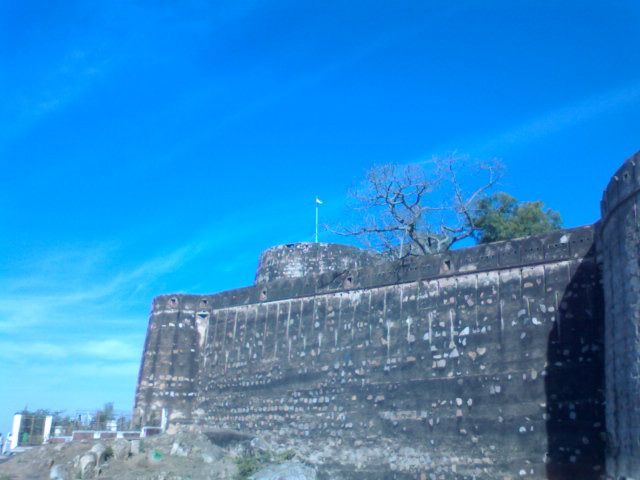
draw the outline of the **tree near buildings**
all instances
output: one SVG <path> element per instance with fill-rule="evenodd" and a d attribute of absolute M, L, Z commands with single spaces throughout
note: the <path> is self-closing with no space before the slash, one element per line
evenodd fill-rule
<path fill-rule="evenodd" d="M 465 239 L 472 238 L 476 231 L 475 220 L 476 205 L 490 193 L 501 176 L 502 166 L 497 161 L 476 163 L 462 156 L 452 155 L 445 157 L 439 157 L 423 164 L 400 165 L 390 164 L 373 167 L 367 172 L 365 180 L 360 187 L 349 193 L 354 209 L 363 220 L 352 227 L 337 229 L 338 234 L 361 237 L 370 248 L 401 257 L 432 254 L 450 249 L 453 245 Z"/>
<path fill-rule="evenodd" d="M 96 411 L 94 419 L 95 427 L 102 429 L 106 428 L 107 423 L 115 418 L 114 413 L 114 405 L 112 402 L 104 403 L 103 409 Z"/>
<path fill-rule="evenodd" d="M 503 168 L 498 161 L 474 162 L 457 154 L 439 158 L 421 164 L 402 165 L 388 164 L 374 167 L 367 172 L 365 180 L 360 187 L 350 192 L 353 208 L 359 218 L 353 227 L 336 229 L 338 234 L 361 237 L 368 247 L 400 258 L 417 255 L 427 255 L 445 251 L 464 240 L 469 239 L 484 243 L 540 233 L 559 228 L 561 224 L 559 213 L 549 210 L 544 210 L 542 202 L 520 202 L 506 193 L 493 191 L 502 176 Z"/>

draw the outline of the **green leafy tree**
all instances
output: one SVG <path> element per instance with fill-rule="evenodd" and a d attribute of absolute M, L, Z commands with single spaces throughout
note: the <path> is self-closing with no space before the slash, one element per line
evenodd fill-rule
<path fill-rule="evenodd" d="M 561 228 L 562 222 L 559 212 L 549 209 L 545 209 L 542 201 L 520 202 L 505 192 L 499 192 L 490 196 L 482 198 L 477 202 L 473 223 L 476 228 L 474 236 L 481 243 L 487 243 L 543 233 Z"/>

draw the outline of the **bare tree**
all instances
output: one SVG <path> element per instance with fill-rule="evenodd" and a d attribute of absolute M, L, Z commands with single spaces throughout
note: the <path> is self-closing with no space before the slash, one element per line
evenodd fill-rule
<path fill-rule="evenodd" d="M 487 197 L 501 176 L 502 166 L 496 161 L 476 163 L 456 154 L 445 157 L 438 157 L 422 164 L 400 165 L 388 164 L 375 167 L 368 171 L 362 186 L 350 192 L 350 196 L 362 221 L 351 227 L 337 229 L 338 234 L 362 237 L 369 247 L 401 257 L 412 255 L 426 255 L 447 250 L 457 242 L 473 236 L 477 229 L 474 215 L 479 201 Z"/>

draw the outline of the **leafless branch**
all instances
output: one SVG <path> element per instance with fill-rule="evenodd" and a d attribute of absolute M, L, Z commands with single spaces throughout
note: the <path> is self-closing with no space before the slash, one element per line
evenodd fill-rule
<path fill-rule="evenodd" d="M 454 154 L 445 157 L 434 158 L 425 165 L 383 165 L 375 167 L 367 172 L 363 185 L 350 193 L 355 211 L 362 212 L 364 218 L 355 226 L 332 230 L 341 235 L 364 237 L 369 245 L 400 257 L 411 255 L 425 255 L 449 249 L 455 243 L 472 236 L 477 229 L 474 223 L 474 214 L 478 201 L 488 195 L 501 177 L 501 165 L 495 161 L 472 166 L 465 157 Z"/>

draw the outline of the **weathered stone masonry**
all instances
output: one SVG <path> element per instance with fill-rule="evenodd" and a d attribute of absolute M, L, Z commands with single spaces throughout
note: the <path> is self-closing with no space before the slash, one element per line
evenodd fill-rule
<path fill-rule="evenodd" d="M 640 266 L 640 241 L 638 212 L 640 180 L 640 152 L 626 162 L 616 173 L 604 194 L 602 203 L 601 252 L 604 271 L 603 280 L 606 303 L 606 378 L 607 394 L 606 417 L 609 436 L 607 471 L 613 475 L 640 479 Z"/>
<path fill-rule="evenodd" d="M 631 367 L 638 364 L 637 313 L 638 284 L 631 270 L 621 249 L 632 250 L 637 260 L 636 218 L 623 208 L 604 208 L 603 227 L 583 227 L 542 236 L 465 249 L 402 263 L 382 262 L 354 248 L 321 244 L 298 244 L 270 249 L 262 257 L 254 286 L 213 295 L 166 295 L 154 299 L 136 396 L 136 416 L 143 422 L 158 420 L 162 407 L 168 409 L 172 423 L 193 423 L 256 432 L 283 443 L 307 444 L 324 450 L 322 462 L 364 478 L 554 478 L 598 478 L 605 472 L 605 396 L 609 437 L 615 438 L 615 460 L 606 460 L 611 473 L 632 476 L 637 471 L 638 397 L 628 393 L 639 384 Z M 618 328 L 632 331 L 635 324 L 636 343 L 618 333 Z M 608 345 L 623 342 L 622 357 Z M 621 246 L 619 231 L 624 224 L 628 231 Z M 605 349 L 607 358 L 607 390 L 605 395 Z"/>

